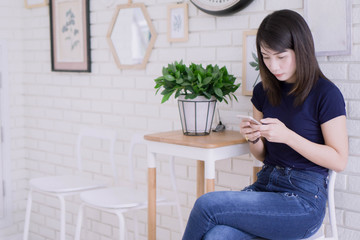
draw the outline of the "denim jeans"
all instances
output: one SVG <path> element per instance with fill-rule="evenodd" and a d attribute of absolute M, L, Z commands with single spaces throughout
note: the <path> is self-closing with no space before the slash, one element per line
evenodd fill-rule
<path fill-rule="evenodd" d="M 258 180 L 253 184 L 247 187 L 242 191 L 218 191 L 208 193 L 198 198 L 191 212 L 183 238 L 183 240 L 198 240 L 202 239 L 207 240 L 232 240 L 265 238 L 266 239 L 300 239 L 309 237 L 315 233 L 320 228 L 325 214 L 327 197 L 327 177 L 321 174 L 316 172 L 277 167 L 265 165 L 258 174 Z"/>

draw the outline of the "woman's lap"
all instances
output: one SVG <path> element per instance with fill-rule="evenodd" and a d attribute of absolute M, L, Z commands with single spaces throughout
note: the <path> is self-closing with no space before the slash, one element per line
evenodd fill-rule
<path fill-rule="evenodd" d="M 279 185 L 271 186 L 270 182 L 262 185 L 261 182 L 268 180 L 262 178 L 266 178 L 275 177 L 271 168 L 266 174 L 266 169 L 260 176 L 260 184 L 252 186 L 241 192 L 230 191 L 224 192 L 212 192 L 204 195 L 197 200 L 190 216 L 188 226 L 185 232 L 183 239 L 202 239 L 206 234 L 207 239 L 211 239 L 211 234 L 220 234 L 224 235 L 229 234 L 225 239 L 231 239 L 232 234 L 243 234 L 250 237 L 254 235 L 263 237 L 280 239 L 301 238 L 308 235 L 308 232 L 314 231 L 322 222 L 324 211 L 323 207 L 327 201 L 321 193 L 313 196 L 314 200 L 309 202 L 307 198 L 312 198 L 312 192 L 306 192 L 304 198 L 300 192 L 292 191 L 272 192 L 271 188 L 279 188 Z M 277 171 L 275 178 L 277 183 L 280 181 L 285 181 L 281 171 Z M 216 227 L 220 225 L 228 227 Z M 263 191 L 258 192 L 261 187 Z M 270 189 L 270 192 L 263 190 Z M 239 239 L 248 239 L 244 237 Z"/>

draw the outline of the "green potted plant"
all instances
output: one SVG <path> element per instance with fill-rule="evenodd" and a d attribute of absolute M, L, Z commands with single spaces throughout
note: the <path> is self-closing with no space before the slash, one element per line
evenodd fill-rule
<path fill-rule="evenodd" d="M 155 83 L 156 95 L 161 89 L 162 103 L 166 102 L 173 94 L 178 100 L 179 110 L 183 131 L 185 135 L 206 135 L 210 133 L 211 126 L 217 101 L 226 103 L 233 98 L 238 101 L 234 93 L 239 87 L 241 83 L 235 84 L 236 78 L 227 71 L 226 67 L 219 68 L 217 65 L 207 65 L 205 68 L 200 64 L 191 63 L 188 67 L 182 61 L 176 62 L 170 63 L 167 67 L 163 67 L 161 76 L 155 79 Z"/>

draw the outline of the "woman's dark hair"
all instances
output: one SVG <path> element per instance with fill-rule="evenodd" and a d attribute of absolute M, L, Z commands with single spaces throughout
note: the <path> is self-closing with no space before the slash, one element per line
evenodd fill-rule
<path fill-rule="evenodd" d="M 296 81 L 293 88 L 290 93 L 295 96 L 295 100 L 294 105 L 297 106 L 302 104 L 319 77 L 325 78 L 319 67 L 315 54 L 313 37 L 307 24 L 301 15 L 291 10 L 280 10 L 274 12 L 266 17 L 261 23 L 257 33 L 256 42 L 257 50 L 259 61 L 259 67 L 264 89 L 267 93 L 270 102 L 273 106 L 280 104 L 281 98 L 280 83 L 274 75 L 265 66 L 261 52 L 261 47 L 268 48 L 277 52 L 283 52 L 289 49 L 293 50 L 295 53 L 296 65 Z"/>

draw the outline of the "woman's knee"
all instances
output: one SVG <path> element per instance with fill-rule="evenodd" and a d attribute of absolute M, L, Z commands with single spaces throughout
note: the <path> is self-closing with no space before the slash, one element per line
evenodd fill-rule
<path fill-rule="evenodd" d="M 217 240 L 222 239 L 231 240 L 248 239 L 252 239 L 254 236 L 241 231 L 235 228 L 229 226 L 221 225 L 217 225 L 207 232 L 203 239 L 206 240 Z"/>
<path fill-rule="evenodd" d="M 196 201 L 193 208 L 198 210 L 202 210 L 207 209 L 213 207 L 213 206 L 216 201 L 217 197 L 218 194 L 215 192 L 209 192 L 199 197 Z"/>
<path fill-rule="evenodd" d="M 210 240 L 225 239 L 223 233 L 226 227 L 222 225 L 217 225 L 207 232 L 203 239 L 204 240 Z"/>

